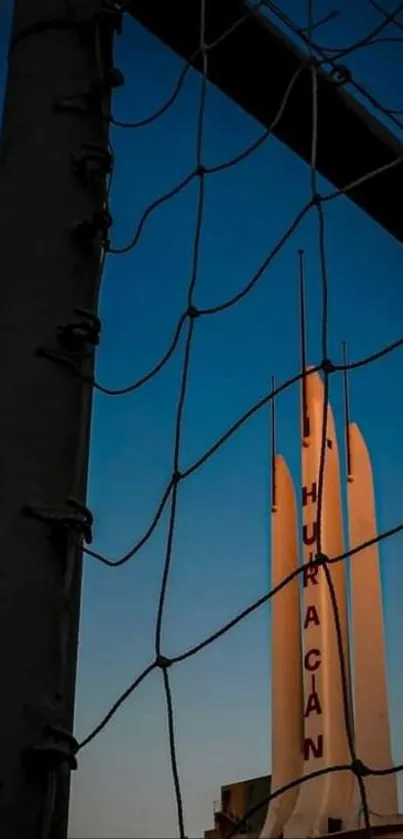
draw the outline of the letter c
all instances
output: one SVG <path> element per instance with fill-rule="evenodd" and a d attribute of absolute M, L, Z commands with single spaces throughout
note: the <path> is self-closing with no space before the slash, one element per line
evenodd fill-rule
<path fill-rule="evenodd" d="M 321 653 L 319 649 L 313 648 L 305 653 L 304 660 L 304 668 L 310 672 L 314 672 L 320 667 L 321 663 Z"/>

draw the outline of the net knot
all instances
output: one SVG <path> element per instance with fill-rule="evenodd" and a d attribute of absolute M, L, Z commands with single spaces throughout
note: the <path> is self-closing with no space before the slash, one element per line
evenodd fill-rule
<path fill-rule="evenodd" d="M 173 472 L 172 477 L 172 481 L 173 485 L 175 485 L 179 483 L 182 478 L 182 473 L 178 470 L 177 470 Z"/>
<path fill-rule="evenodd" d="M 206 167 L 202 164 L 201 164 L 197 167 L 196 171 L 196 175 L 200 177 L 203 177 L 205 174 L 206 176 L 207 171 Z"/>
<path fill-rule="evenodd" d="M 321 366 L 324 372 L 328 374 L 330 374 L 334 372 L 335 371 L 335 367 L 333 363 L 330 359 L 326 358 L 325 357 L 322 361 Z"/>
<path fill-rule="evenodd" d="M 350 767 L 352 772 L 358 777 L 364 777 L 370 775 L 371 771 L 368 766 L 365 765 L 359 758 L 355 758 L 352 762 Z"/>
<path fill-rule="evenodd" d="M 312 197 L 312 204 L 313 206 L 317 206 L 321 204 L 323 199 L 322 200 L 322 195 L 319 193 L 315 193 Z"/>
<path fill-rule="evenodd" d="M 192 319 L 197 318 L 200 314 L 200 312 L 195 306 L 191 305 L 188 310 L 187 313 L 188 317 Z"/>
<path fill-rule="evenodd" d="M 155 663 L 157 667 L 163 670 L 166 670 L 171 666 L 172 662 L 169 658 L 161 654 L 160 654 L 156 656 L 156 660 Z"/>
<path fill-rule="evenodd" d="M 327 565 L 329 562 L 329 556 L 324 553 L 319 553 L 315 555 L 315 556 L 312 560 L 312 564 L 319 567 Z"/>

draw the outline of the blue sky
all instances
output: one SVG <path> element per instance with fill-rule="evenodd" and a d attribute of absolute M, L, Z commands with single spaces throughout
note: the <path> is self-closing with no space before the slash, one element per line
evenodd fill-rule
<path fill-rule="evenodd" d="M 269 585 L 269 429 L 267 408 L 255 415 L 201 470 L 180 486 L 173 560 L 163 626 L 164 652 L 173 655 L 196 643 L 266 591 Z M 313 364 L 320 359 L 321 282 L 316 217 L 310 214 L 248 297 L 227 312 L 196 321 L 180 463 L 185 470 L 244 412 L 268 391 L 272 373 L 282 382 L 298 370 L 297 248 L 305 248 L 309 318 L 309 358 Z M 206 651 L 171 671 L 179 760 L 187 835 L 197 837 L 212 824 L 212 805 L 221 784 L 270 771 L 269 611 L 266 606 Z M 135 380 L 155 364 L 167 347 L 186 302 L 195 225 L 196 183 L 151 215 L 136 249 L 127 255 L 108 257 L 100 302 L 103 330 L 96 375 L 102 383 L 115 388 Z M 164 837 L 177 835 L 162 678 L 154 672 L 82 755 L 73 786 L 70 837 Z M 93 423 L 89 503 L 95 514 L 96 549 L 116 559 L 145 532 L 171 473 L 175 413 L 184 346 L 183 338 L 173 358 L 159 376 L 138 392 L 119 398 L 96 395 Z M 244 286 L 309 197 L 309 168 L 272 138 L 243 164 L 207 179 L 200 265 L 195 300 L 199 308 L 220 304 Z M 154 629 L 168 521 L 166 513 L 145 548 L 124 567 L 112 570 L 86 558 L 81 630 L 76 726 L 78 739 L 85 737 L 121 692 L 154 657 Z M 348 340 L 351 358 L 358 359 L 403 336 L 403 306 L 399 245 L 343 197 L 325 206 L 330 319 L 330 358 L 340 360 L 340 340 Z M 200 79 L 191 72 L 175 105 L 156 123 L 135 131 L 112 131 L 116 162 L 112 193 L 113 245 L 120 246 L 130 239 L 146 206 L 180 181 L 194 166 Z M 377 491 L 379 529 L 383 530 L 401 522 L 403 390 L 398 386 L 402 360 L 400 351 L 351 375 L 352 418 L 360 424 L 372 455 Z M 179 59 L 129 19 L 116 43 L 116 63 L 125 74 L 126 86 L 115 95 L 114 114 L 118 119 L 138 120 L 152 112 L 169 96 L 183 65 Z M 403 730 L 398 711 L 403 699 L 403 677 L 399 659 L 402 540 L 396 537 L 381 549 L 394 758 L 403 760 Z M 222 162 L 246 148 L 263 130 L 215 89 L 208 87 L 203 158 L 207 166 Z M 402 79 L 394 70 L 403 45 L 389 42 L 358 53 L 347 64 L 388 107 L 398 108 L 402 101 Z M 340 17 L 316 33 L 327 46 L 349 43 L 379 21 L 379 14 L 364 0 L 356 0 L 353 17 L 348 0 L 339 0 Z M 278 400 L 278 444 L 299 483 L 299 394 L 294 388 Z M 342 444 L 342 382 L 336 375 L 331 381 L 331 396 Z M 9 4 L 0 1 L 1 60 L 4 72 Z M 304 5 L 288 0 L 280 6 L 304 26 Z M 321 18 L 336 5 L 317 1 L 314 15 Z M 340 151 L 349 138 L 340 137 Z"/>

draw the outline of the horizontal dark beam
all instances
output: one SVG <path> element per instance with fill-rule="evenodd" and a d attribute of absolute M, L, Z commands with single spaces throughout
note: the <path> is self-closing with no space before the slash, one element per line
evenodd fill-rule
<path fill-rule="evenodd" d="M 307 57 L 275 27 L 258 14 L 251 14 L 230 35 L 209 52 L 208 69 L 209 80 L 265 127 L 269 127 L 279 108 L 288 84 Z M 334 83 L 325 72 L 320 70 L 318 88 L 318 135 L 317 170 L 339 190 L 355 180 L 403 156 L 403 146 L 394 136 L 352 97 Z M 135 0 L 129 10 L 135 19 L 188 62 L 198 49 L 200 22 L 200 0 Z M 355 203 L 394 237 L 403 243 L 403 166 L 398 165 L 350 191 L 349 196 Z M 311 154 L 312 112 L 312 83 L 309 69 L 305 69 L 296 82 L 283 115 L 273 134 L 308 163 Z M 206 0 L 206 42 L 211 43 L 230 28 L 247 11 L 243 0 Z M 201 70 L 200 57 L 191 63 L 196 69 Z"/>

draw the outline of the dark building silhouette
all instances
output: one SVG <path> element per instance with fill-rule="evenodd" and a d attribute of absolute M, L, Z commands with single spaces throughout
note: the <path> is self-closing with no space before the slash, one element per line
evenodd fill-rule
<path fill-rule="evenodd" d="M 232 783 L 221 787 L 221 799 L 214 803 L 214 828 L 205 831 L 203 839 L 225 839 L 230 835 L 234 835 L 234 830 L 252 808 L 265 799 L 270 793 L 271 776 L 268 775 Z M 251 816 L 239 828 L 235 836 L 243 837 L 247 836 L 251 838 L 258 837 L 263 826 L 267 809 L 267 803 Z"/>

